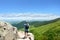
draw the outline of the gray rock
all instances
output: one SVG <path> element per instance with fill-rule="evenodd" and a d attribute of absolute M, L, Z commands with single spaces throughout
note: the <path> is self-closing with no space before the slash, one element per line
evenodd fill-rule
<path fill-rule="evenodd" d="M 17 28 L 12 26 L 12 25 L 6 22 L 0 22 L 0 40 L 16 40 L 17 38 Z"/>
<path fill-rule="evenodd" d="M 23 39 L 24 35 L 24 32 L 22 31 L 18 31 L 16 27 L 14 27 L 10 24 L 6 22 L 0 22 L 0 40 L 34 40 L 34 35 L 32 33 L 28 33 L 29 36 L 25 39 Z"/>

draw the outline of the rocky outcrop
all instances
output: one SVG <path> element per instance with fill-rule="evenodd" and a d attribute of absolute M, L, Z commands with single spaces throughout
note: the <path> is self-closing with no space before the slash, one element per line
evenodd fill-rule
<path fill-rule="evenodd" d="M 14 27 L 10 24 L 6 22 L 0 22 L 0 40 L 34 40 L 34 35 L 32 33 L 28 33 L 28 37 L 25 39 L 23 39 L 24 35 L 24 32 L 20 31 L 18 31 L 16 27 Z"/>
<path fill-rule="evenodd" d="M 18 34 L 19 35 L 17 40 L 34 40 L 34 35 L 32 33 L 28 33 L 28 34 L 27 38 L 23 39 L 24 37 L 24 32 L 23 31 L 19 31 Z"/>
<path fill-rule="evenodd" d="M 16 37 L 17 33 L 17 29 L 10 24 L 5 22 L 0 22 L 0 40 L 16 40 L 17 36 Z"/>

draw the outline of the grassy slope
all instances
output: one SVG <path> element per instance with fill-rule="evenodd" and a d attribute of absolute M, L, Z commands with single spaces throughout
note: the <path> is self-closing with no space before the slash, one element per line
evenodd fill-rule
<path fill-rule="evenodd" d="M 52 21 L 31 21 L 29 22 L 30 26 L 38 27 L 44 25 L 54 22 L 54 20 L 50 20 Z M 22 21 L 22 22 L 17 23 L 19 22 L 14 23 L 13 21 L 12 25 L 18 27 L 16 28 L 20 29 L 24 27 L 24 22 L 26 21 Z"/>
<path fill-rule="evenodd" d="M 54 32 L 54 34 L 56 33 L 57 34 L 60 33 L 59 31 L 60 31 L 60 19 L 55 21 L 57 21 L 40 27 L 37 27 L 37 28 L 31 28 L 31 30 L 30 31 L 35 35 L 35 40 L 45 40 L 46 39 L 46 40 L 54 40 L 51 38 Z M 46 38 L 43 37 L 45 36 Z M 50 34 L 51 33 L 51 35 Z M 57 33 L 58 32 L 58 33 Z M 59 34 L 60 35 L 60 34 Z M 50 35 L 50 36 L 49 35 Z M 51 36 L 51 37 L 50 36 Z M 53 37 L 54 37 L 54 36 Z M 49 38 L 48 38 L 49 37 Z"/>

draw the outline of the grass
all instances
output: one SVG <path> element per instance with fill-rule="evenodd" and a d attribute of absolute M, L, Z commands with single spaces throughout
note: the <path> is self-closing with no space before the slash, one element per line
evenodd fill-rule
<path fill-rule="evenodd" d="M 35 37 L 35 40 L 56 40 L 57 39 L 57 40 L 60 40 L 60 20 L 57 21 L 43 26 L 45 26 L 37 27 L 37 28 L 32 28 L 30 29 L 30 32 L 32 32 L 34 34 Z M 55 35 L 58 35 L 58 36 Z M 59 37 L 58 36 L 59 36 Z M 57 37 L 57 38 L 56 38 Z"/>

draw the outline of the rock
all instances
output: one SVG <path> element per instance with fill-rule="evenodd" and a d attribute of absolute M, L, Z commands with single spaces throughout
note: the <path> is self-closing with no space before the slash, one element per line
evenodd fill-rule
<path fill-rule="evenodd" d="M 25 39 L 23 39 L 24 35 L 24 32 L 23 31 L 19 31 L 18 33 L 19 37 L 17 40 L 34 40 L 34 35 L 32 33 L 28 33 L 28 37 Z"/>
<path fill-rule="evenodd" d="M 16 33 L 17 29 L 10 24 L 6 22 L 0 22 L 0 40 L 13 40 L 13 39 L 16 40 L 16 36 L 15 36 L 17 33 Z M 14 28 L 15 28 L 15 29 Z M 14 30 L 13 29 L 14 29 Z"/>
<path fill-rule="evenodd" d="M 14 27 L 10 24 L 6 22 L 0 22 L 0 40 L 34 40 L 34 35 L 32 33 L 28 33 L 28 37 L 25 39 L 23 39 L 24 35 L 24 32 L 22 31 L 18 31 L 16 27 Z"/>

